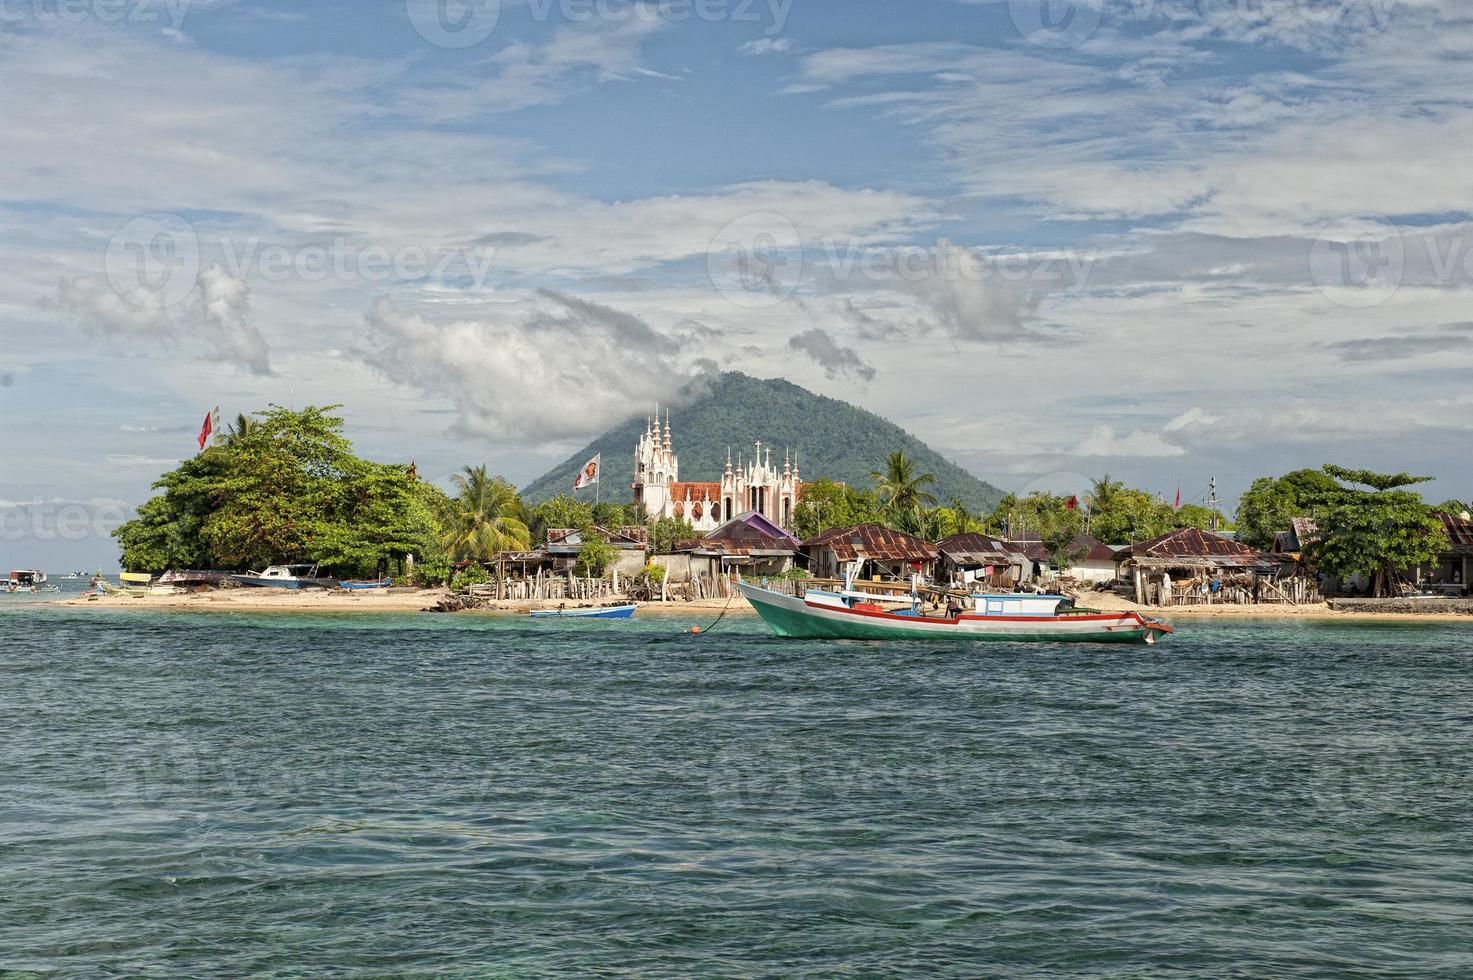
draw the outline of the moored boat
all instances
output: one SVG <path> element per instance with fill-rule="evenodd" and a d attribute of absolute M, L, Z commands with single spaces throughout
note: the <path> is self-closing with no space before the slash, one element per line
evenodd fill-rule
<path fill-rule="evenodd" d="M 632 617 L 639 605 L 632 603 L 618 605 L 580 608 L 561 608 L 550 610 L 538 610 L 530 613 L 531 618 L 546 619 L 556 618 L 603 619 L 627 619 Z"/>
<path fill-rule="evenodd" d="M 808 593 L 799 598 L 738 581 L 737 588 L 777 636 L 796 638 L 853 639 L 926 639 L 951 638 L 983 641 L 1153 643 L 1162 635 L 1173 632 L 1171 626 L 1133 611 L 1097 611 L 1068 608 L 1067 597 L 1059 595 L 1023 594 L 983 595 L 969 597 L 970 609 L 953 606 L 946 614 L 923 616 L 918 604 L 904 610 L 888 610 L 877 603 L 853 599 L 836 593 Z"/>
<path fill-rule="evenodd" d="M 12 594 L 26 594 L 55 593 L 61 591 L 58 586 L 47 584 L 49 578 L 45 572 L 37 570 L 24 569 L 10 571 L 7 578 L 0 585 L 0 591 Z"/>
<path fill-rule="evenodd" d="M 256 587 L 270 587 L 296 589 L 314 587 L 328 587 L 337 584 L 336 580 L 319 575 L 319 566 L 312 564 L 271 565 L 262 571 L 250 571 L 244 574 L 235 574 L 230 577 L 244 585 Z"/>

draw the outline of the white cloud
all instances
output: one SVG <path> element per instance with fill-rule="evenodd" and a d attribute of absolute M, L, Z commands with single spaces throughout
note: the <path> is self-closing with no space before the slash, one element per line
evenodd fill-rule
<path fill-rule="evenodd" d="M 1118 434 L 1108 426 L 1102 424 L 1096 426 L 1069 451 L 1068 455 L 1096 457 L 1168 457 L 1185 455 L 1185 450 L 1169 442 L 1158 433 L 1139 430 Z"/>

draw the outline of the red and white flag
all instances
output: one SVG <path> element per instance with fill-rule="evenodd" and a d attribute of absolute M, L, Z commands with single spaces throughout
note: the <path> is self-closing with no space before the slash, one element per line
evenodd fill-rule
<path fill-rule="evenodd" d="M 601 463 L 601 454 L 597 454 L 584 465 L 575 479 L 573 486 L 574 491 L 599 482 L 599 475 Z"/>
<path fill-rule="evenodd" d="M 1181 505 L 1180 494 L 1180 488 L 1178 487 L 1176 491 L 1176 495 L 1175 499 L 1174 510 L 1179 511 Z"/>
<path fill-rule="evenodd" d="M 212 412 L 207 412 L 204 419 L 203 424 L 197 439 L 198 444 L 201 451 L 205 448 L 207 442 L 214 428 L 214 417 Z"/>

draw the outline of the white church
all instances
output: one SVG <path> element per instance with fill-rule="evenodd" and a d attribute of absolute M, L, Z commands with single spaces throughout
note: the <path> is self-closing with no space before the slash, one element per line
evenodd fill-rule
<path fill-rule="evenodd" d="M 772 462 L 772 450 L 757 441 L 754 459 L 734 465 L 730 449 L 720 482 L 681 482 L 678 458 L 672 447 L 670 416 L 667 409 L 662 433 L 658 412 L 649 422 L 635 449 L 634 497 L 648 518 L 668 517 L 686 520 L 703 533 L 714 529 L 739 514 L 754 510 L 785 529 L 791 528 L 795 510 L 803 489 L 796 460 L 786 450 L 780 471 Z"/>

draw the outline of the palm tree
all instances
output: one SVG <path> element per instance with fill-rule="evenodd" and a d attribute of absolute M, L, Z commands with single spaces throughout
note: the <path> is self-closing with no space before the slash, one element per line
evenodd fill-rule
<path fill-rule="evenodd" d="M 949 501 L 949 505 L 952 512 L 952 534 L 965 534 L 970 533 L 975 529 L 982 530 L 982 523 L 959 498 L 952 496 Z"/>
<path fill-rule="evenodd" d="M 887 457 L 885 471 L 871 471 L 870 477 L 875 483 L 884 510 L 891 518 L 917 511 L 936 504 L 936 497 L 923 488 L 936 482 L 932 473 L 916 473 L 914 461 L 907 457 L 903 450 L 896 450 Z"/>
<path fill-rule="evenodd" d="M 225 442 L 227 446 L 233 445 L 239 440 L 250 434 L 257 426 L 256 420 L 245 414 L 238 413 L 236 419 L 226 427 Z"/>
<path fill-rule="evenodd" d="M 502 478 L 489 476 L 485 464 L 474 467 L 466 466 L 463 473 L 452 477 L 457 493 L 450 501 L 444 544 L 453 559 L 489 560 L 504 551 L 527 550 L 531 545 L 531 536 L 524 507 L 514 487 Z"/>

